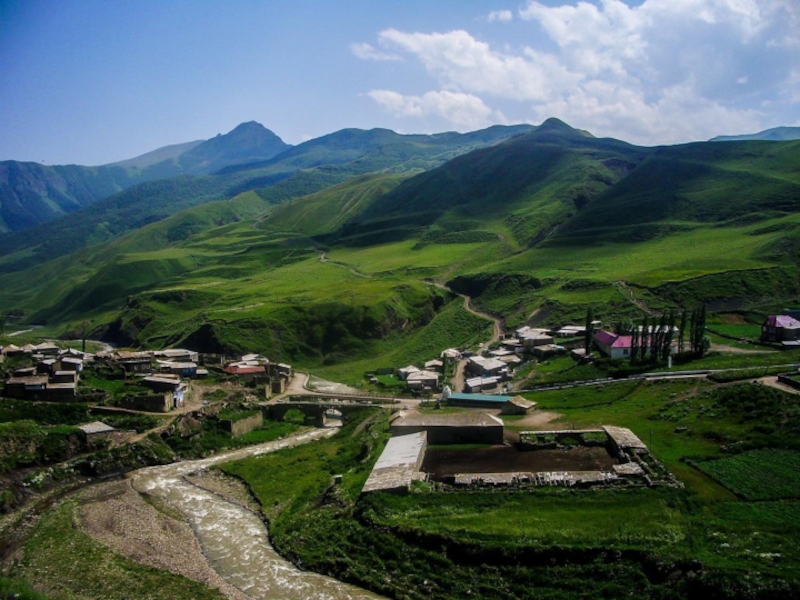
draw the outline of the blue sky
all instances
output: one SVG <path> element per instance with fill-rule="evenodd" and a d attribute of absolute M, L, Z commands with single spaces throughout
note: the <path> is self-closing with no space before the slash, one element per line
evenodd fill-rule
<path fill-rule="evenodd" d="M 216 1 L 142 0 L 0 0 L 0 159 L 30 160 L 50 164 L 102 164 L 131 157 L 168 144 L 212 137 L 255 119 L 292 144 L 347 127 L 386 127 L 402 132 L 468 131 L 497 123 L 538 123 L 552 115 L 597 134 L 649 145 L 707 139 L 718 134 L 748 133 L 780 125 L 800 125 L 800 2 L 796 0 L 495 0 L 429 0 L 324 2 L 303 0 Z"/>

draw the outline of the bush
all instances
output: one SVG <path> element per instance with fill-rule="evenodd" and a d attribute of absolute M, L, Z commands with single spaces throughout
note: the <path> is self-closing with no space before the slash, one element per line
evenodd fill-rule
<path fill-rule="evenodd" d="M 301 411 L 297 409 L 289 409 L 284 416 L 284 421 L 297 425 L 303 425 L 305 421 L 305 414 Z"/>

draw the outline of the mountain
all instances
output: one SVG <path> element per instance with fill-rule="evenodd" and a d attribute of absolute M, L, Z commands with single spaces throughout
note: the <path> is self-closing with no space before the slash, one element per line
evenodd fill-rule
<path fill-rule="evenodd" d="M 28 162 L 8 161 L 0 162 L 0 233 L 19 231 L 43 224 L 80 209 L 138 184 L 185 174 L 208 174 L 228 166 L 244 162 L 267 160 L 289 147 L 272 132 L 255 122 L 240 124 L 230 132 L 205 141 L 180 144 L 164 147 L 135 158 L 96 167 L 70 166 L 46 166 Z"/>
<path fill-rule="evenodd" d="M 800 139 L 800 127 L 777 127 L 753 134 L 726 136 L 718 136 L 709 140 L 713 142 L 758 140 L 767 141 L 788 141 Z"/>
<path fill-rule="evenodd" d="M 204 139 L 191 142 L 188 142 L 166 146 L 146 153 L 137 157 L 105 165 L 106 166 L 115 166 L 133 169 L 143 169 L 167 161 L 176 159 L 186 152 L 203 143 Z"/>
<path fill-rule="evenodd" d="M 0 258 L 3 277 L 0 305 L 23 311 L 28 322 L 58 324 L 64 330 L 89 319 L 96 334 L 116 343 L 152 346 L 180 344 L 216 351 L 257 350 L 313 368 L 371 370 L 376 355 L 403 364 L 482 335 L 486 322 L 463 311 L 458 300 L 431 283 L 445 284 L 471 296 L 477 306 L 502 316 L 509 327 L 528 322 L 568 322 L 583 319 L 589 304 L 605 322 L 641 317 L 643 305 L 652 311 L 707 302 L 713 310 L 764 311 L 792 304 L 800 292 L 800 142 L 739 142 L 643 148 L 612 139 L 595 138 L 553 119 L 538 127 L 434 165 L 454 149 L 446 134 L 444 147 L 431 138 L 409 140 L 385 130 L 339 132 L 309 145 L 305 153 L 294 147 L 254 169 L 230 168 L 216 175 L 173 180 L 172 199 L 190 182 L 226 181 L 231 190 L 266 177 L 284 177 L 270 186 L 189 208 L 119 235 L 58 257 L 46 237 L 35 238 L 42 244 Z M 98 223 L 83 215 L 93 232 L 112 225 L 110 207 Z M 141 203 L 116 206 L 133 223 Z M 403 170 L 409 164 L 433 164 L 427 171 Z M 330 163 L 304 169 L 324 156 Z"/>
<path fill-rule="evenodd" d="M 212 173 L 234 164 L 243 164 L 260 161 L 267 160 L 291 147 L 271 131 L 255 121 L 250 121 L 239 125 L 227 134 L 214 137 L 188 150 L 177 157 L 177 161 L 183 174 L 203 174 Z"/>
<path fill-rule="evenodd" d="M 169 216 L 187 208 L 206 202 L 231 198 L 245 191 L 256 190 L 265 199 L 276 202 L 311 193 L 342 182 L 350 177 L 378 171 L 413 172 L 435 167 L 454 157 L 530 130 L 530 125 L 507 127 L 497 126 L 469 134 L 448 133 L 433 135 L 401 135 L 388 130 L 342 130 L 291 148 L 269 159 L 248 164 L 229 166 L 214 174 L 197 176 L 184 175 L 142 183 L 94 203 L 91 207 L 27 231 L 0 235 L 0 258 L 0 272 L 16 271 L 114 237 Z M 191 149 L 176 159 L 190 169 L 202 164 L 221 164 L 219 156 L 231 156 L 224 152 L 231 139 L 239 139 L 247 148 L 241 151 L 228 150 L 240 158 L 253 155 L 253 147 L 266 154 L 279 148 L 269 131 L 253 123 L 241 126 L 226 136 L 214 138 Z M 169 160 L 147 168 L 147 172 L 164 167 Z"/>

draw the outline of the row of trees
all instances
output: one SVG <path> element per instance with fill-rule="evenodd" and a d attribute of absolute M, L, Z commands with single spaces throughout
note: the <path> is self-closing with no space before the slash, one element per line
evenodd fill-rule
<path fill-rule="evenodd" d="M 706 306 L 702 305 L 691 312 L 684 310 L 678 315 L 675 310 L 657 317 L 644 316 L 641 325 L 637 327 L 631 320 L 619 322 L 615 327 L 616 333 L 632 336 L 630 359 L 632 363 L 651 361 L 655 363 L 666 362 L 671 352 L 671 347 L 677 333 L 678 354 L 687 352 L 696 357 L 702 357 L 707 351 L 710 344 L 705 336 L 706 322 Z M 590 307 L 587 312 L 585 347 L 587 354 L 591 348 L 593 311 Z"/>

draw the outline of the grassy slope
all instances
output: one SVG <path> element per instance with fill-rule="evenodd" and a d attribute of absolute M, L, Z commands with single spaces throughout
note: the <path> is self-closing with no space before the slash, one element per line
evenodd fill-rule
<path fill-rule="evenodd" d="M 426 359 L 442 349 L 401 340 L 434 316 L 423 304 L 437 301 L 419 280 L 452 281 L 459 277 L 480 306 L 506 317 L 507 325 L 523 323 L 539 311 L 538 320 L 580 319 L 589 304 L 605 321 L 642 314 L 630 299 L 631 294 L 656 309 L 708 300 L 766 310 L 797 295 L 796 257 L 800 251 L 800 221 L 782 191 L 798 184 L 791 168 L 800 150 L 798 143 L 701 145 L 646 150 L 611 140 L 593 140 L 555 122 L 513 140 L 460 158 L 414 178 L 389 173 L 360 176 L 326 190 L 273 207 L 256 193 L 192 209 L 119 239 L 5 278 L 0 303 L 23 307 L 37 320 L 90 321 L 94 329 L 110 326 L 119 339 L 154 345 L 182 342 L 236 349 L 252 346 L 313 367 L 353 361 L 348 378 L 368 368 L 361 360 L 395 350 L 386 360 Z M 445 347 L 473 341 L 482 325 L 435 337 Z M 645 222 L 637 244 L 617 234 L 631 214 Z M 737 185 L 754 198 L 726 201 Z M 315 251 L 318 243 L 328 244 L 324 263 Z M 408 320 L 399 337 L 386 335 Z M 712 209 L 720 204 L 726 210 L 715 216 Z M 346 366 L 328 374 L 348 373 Z"/>
<path fill-rule="evenodd" d="M 685 460 L 702 461 L 724 456 L 720 447 L 740 438 L 765 447 L 793 439 L 793 432 L 766 434 L 756 426 L 778 422 L 797 405 L 797 397 L 779 393 L 764 402 L 771 408 L 755 420 L 741 419 L 749 410 L 744 394 L 686 381 L 647 384 L 629 382 L 535 394 L 540 408 L 566 415 L 555 426 L 591 426 L 612 423 L 631 427 L 686 485 L 686 490 L 613 490 L 602 492 L 541 489 L 531 492 L 430 494 L 420 487 L 410 496 L 375 494 L 358 498 L 357 493 L 380 448 L 381 429 L 350 426 L 330 441 L 231 464 L 224 468 L 249 482 L 270 521 L 274 543 L 284 554 L 310 568 L 370 587 L 382 593 L 405 598 L 441 598 L 475 596 L 485 598 L 701 597 L 770 597 L 782 589 L 787 598 L 798 592 L 796 582 L 800 567 L 800 554 L 796 549 L 799 494 L 795 485 L 789 501 L 758 503 L 741 500 Z M 344 472 L 344 486 L 330 488 L 330 475 Z M 674 433 L 675 426 L 688 426 L 688 432 Z"/>

